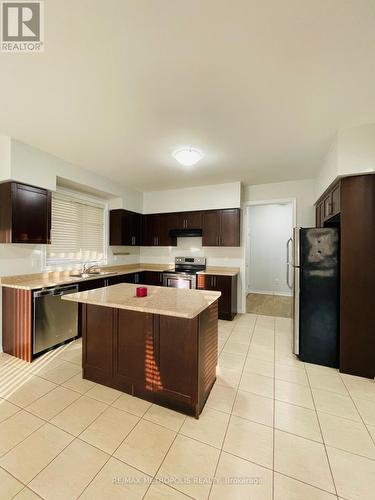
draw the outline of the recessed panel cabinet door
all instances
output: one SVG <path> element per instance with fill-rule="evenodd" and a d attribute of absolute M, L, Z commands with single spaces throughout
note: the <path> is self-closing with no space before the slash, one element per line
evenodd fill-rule
<path fill-rule="evenodd" d="M 202 246 L 219 246 L 220 226 L 220 216 L 218 211 L 205 211 L 202 215 Z"/>
<path fill-rule="evenodd" d="M 193 320 L 164 316 L 159 316 L 160 320 L 154 331 L 155 354 L 154 381 L 155 392 L 167 399 L 179 400 L 183 403 L 191 403 L 197 378 L 197 353 L 198 331 L 197 317 Z"/>
<path fill-rule="evenodd" d="M 12 239 L 12 243 L 50 243 L 51 209 L 51 197 L 49 191 L 21 184 L 15 183 L 12 186 L 12 219 L 13 224 Z"/>
<path fill-rule="evenodd" d="M 91 305 L 83 305 L 82 312 L 84 343 L 85 349 L 83 353 L 85 368 L 95 371 L 96 375 L 101 375 L 105 381 L 112 378 L 112 369 L 113 365 L 112 361 L 113 343 L 113 322 L 115 312 L 113 308 Z"/>
<path fill-rule="evenodd" d="M 240 246 L 240 209 L 229 209 L 227 210 L 220 210 L 220 237 L 219 242 L 220 246 Z"/>
<path fill-rule="evenodd" d="M 152 390 L 154 367 L 153 338 L 153 315 L 151 314 L 119 309 L 118 312 L 118 326 L 115 337 L 115 350 L 116 356 L 114 362 L 114 370 L 115 376 L 119 377 L 125 383 L 132 383 L 140 389 Z"/>

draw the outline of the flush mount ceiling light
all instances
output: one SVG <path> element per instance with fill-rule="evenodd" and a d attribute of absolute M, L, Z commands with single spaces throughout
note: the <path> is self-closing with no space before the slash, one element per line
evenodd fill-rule
<path fill-rule="evenodd" d="M 173 157 L 181 164 L 185 166 L 192 166 L 202 159 L 204 155 L 201 151 L 195 148 L 189 147 L 185 147 L 177 150 L 173 153 Z"/>

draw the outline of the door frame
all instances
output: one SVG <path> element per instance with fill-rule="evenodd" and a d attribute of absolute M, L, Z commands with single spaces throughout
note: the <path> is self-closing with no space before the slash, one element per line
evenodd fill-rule
<path fill-rule="evenodd" d="M 244 284 L 242 296 L 242 310 L 246 313 L 246 297 L 248 293 L 249 282 L 248 281 L 248 272 L 250 263 L 249 254 L 250 241 L 249 222 L 249 215 L 248 217 L 249 208 L 253 206 L 281 204 L 292 204 L 292 229 L 296 227 L 297 219 L 297 200 L 294 196 L 290 198 L 278 198 L 265 200 L 247 201 L 242 203 L 243 220 L 242 233 L 242 240 L 244 243 L 244 267 L 243 272 L 244 280 Z"/>

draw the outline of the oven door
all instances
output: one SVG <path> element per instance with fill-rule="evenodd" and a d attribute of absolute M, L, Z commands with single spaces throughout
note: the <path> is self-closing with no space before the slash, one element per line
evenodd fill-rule
<path fill-rule="evenodd" d="M 164 286 L 169 287 L 177 288 L 190 289 L 196 288 L 196 276 L 190 276 L 174 274 L 164 274 L 163 282 Z"/>

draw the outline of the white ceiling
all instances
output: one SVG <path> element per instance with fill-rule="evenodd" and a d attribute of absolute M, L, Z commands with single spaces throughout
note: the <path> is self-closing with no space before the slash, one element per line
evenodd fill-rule
<path fill-rule="evenodd" d="M 103 174 L 125 185 L 145 191 L 239 180 L 249 184 L 313 177 L 338 128 L 375 119 L 375 0 L 46 0 L 46 38 L 44 54 L 0 54 L 0 132 L 45 150 L 73 163 Z M 193 168 L 181 168 L 171 156 L 176 147 L 191 144 L 205 151 L 205 158 Z"/>

